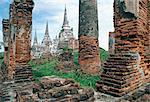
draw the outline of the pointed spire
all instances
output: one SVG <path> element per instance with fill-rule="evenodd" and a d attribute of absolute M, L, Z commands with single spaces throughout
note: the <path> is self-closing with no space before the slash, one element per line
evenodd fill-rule
<path fill-rule="evenodd" d="M 48 24 L 48 21 L 47 21 L 45 33 L 45 35 L 49 36 Z"/>
<path fill-rule="evenodd" d="M 69 23 L 67 17 L 67 13 L 66 4 L 65 6 L 64 17 L 63 26 L 61 27 L 69 26 Z"/>
<path fill-rule="evenodd" d="M 51 40 L 49 34 L 48 26 L 48 22 L 47 21 L 46 28 L 44 38 L 42 41 L 42 45 L 50 45 L 51 44 Z"/>
<path fill-rule="evenodd" d="M 56 34 L 55 39 L 57 39 L 57 35 Z"/>
<path fill-rule="evenodd" d="M 35 29 L 35 31 L 34 42 L 34 44 L 38 44 L 37 38 L 37 34 Z"/>

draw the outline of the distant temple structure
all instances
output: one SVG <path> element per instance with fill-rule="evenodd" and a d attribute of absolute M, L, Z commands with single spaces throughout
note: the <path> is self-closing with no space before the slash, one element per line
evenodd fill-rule
<path fill-rule="evenodd" d="M 40 43 L 38 43 L 37 34 L 35 30 L 34 43 L 33 41 L 31 56 L 32 54 L 32 59 L 40 58 L 41 54 L 42 54 L 41 49 L 42 49 Z"/>
<path fill-rule="evenodd" d="M 43 39 L 41 43 L 42 44 L 38 43 L 38 41 L 36 31 L 35 32 L 34 41 L 32 47 L 32 59 L 34 59 L 46 56 L 51 56 L 51 51 L 52 43 L 51 39 L 49 35 L 48 24 L 48 23 L 47 21 L 46 27 L 45 34 Z"/>
<path fill-rule="evenodd" d="M 67 11 L 65 6 L 64 17 L 62 28 L 59 34 L 59 37 L 56 36 L 51 42 L 51 39 L 49 35 L 48 24 L 47 22 L 46 26 L 46 30 L 45 33 L 44 38 L 41 44 L 39 43 L 38 43 L 36 31 L 35 34 L 34 39 L 32 47 L 32 59 L 41 58 L 39 57 L 46 56 L 51 56 L 49 55 L 55 56 L 59 55 L 64 48 L 68 48 L 73 50 L 74 51 L 78 51 L 79 47 L 79 43 L 77 38 L 76 40 L 73 34 L 73 27 L 72 29 L 69 25 L 69 22 L 67 18 Z"/>
<path fill-rule="evenodd" d="M 62 28 L 59 34 L 59 41 L 58 48 L 61 49 L 65 48 L 69 48 L 74 50 L 76 48 L 78 48 L 76 47 L 80 44 L 78 44 L 78 40 L 76 40 L 73 34 L 73 28 L 70 27 L 69 22 L 67 18 L 67 11 L 65 6 L 64 17 L 64 19 L 63 23 Z"/>
<path fill-rule="evenodd" d="M 43 53 L 42 52 L 42 56 L 45 56 L 50 55 L 51 51 L 50 53 L 52 42 L 49 35 L 48 24 L 48 23 L 47 21 L 46 28 L 44 38 L 42 41 L 41 45 L 42 47 L 42 49 L 41 49 Z"/>
<path fill-rule="evenodd" d="M 53 39 L 51 48 L 51 52 L 52 56 L 56 56 L 59 55 L 58 44 L 59 44 L 59 40 L 57 36 L 56 35 L 55 39 Z"/>

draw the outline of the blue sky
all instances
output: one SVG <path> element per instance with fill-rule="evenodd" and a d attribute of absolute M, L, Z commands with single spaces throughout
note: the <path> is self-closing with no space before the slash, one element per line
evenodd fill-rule
<path fill-rule="evenodd" d="M 64 9 L 66 3 L 67 8 L 68 18 L 70 26 L 73 27 L 75 36 L 77 39 L 78 33 L 78 20 L 79 4 L 79 0 L 34 0 L 35 4 L 35 6 L 33 10 L 33 26 L 32 37 L 34 37 L 34 33 L 36 28 L 39 42 L 41 42 L 42 39 L 44 35 L 45 31 L 46 22 L 48 21 L 49 25 L 49 31 L 51 39 L 52 39 L 57 35 L 58 35 L 62 25 L 63 21 Z M 107 50 L 108 48 L 108 35 L 110 31 L 113 31 L 113 1 L 115 0 L 98 0 L 98 5 L 99 23 L 99 42 L 101 47 Z M 0 41 L 2 41 L 2 19 L 4 18 L 8 18 L 9 16 L 9 4 L 13 1 L 11 0 L 0 0 Z"/>

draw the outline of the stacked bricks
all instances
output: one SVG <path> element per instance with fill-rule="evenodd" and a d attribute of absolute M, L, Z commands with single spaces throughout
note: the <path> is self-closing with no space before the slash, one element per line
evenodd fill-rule
<path fill-rule="evenodd" d="M 15 52 L 16 64 L 25 64 L 29 61 L 31 56 L 30 57 L 31 44 L 31 40 L 32 24 L 32 16 L 33 2 L 32 0 L 28 1 L 25 0 L 21 1 L 16 1 L 12 4 L 13 6 L 12 12 L 13 16 L 14 17 L 10 18 L 11 20 L 10 24 L 11 22 L 12 26 L 16 25 L 15 26 L 14 28 L 16 29 L 15 34 L 15 39 L 16 43 L 15 48 L 16 51 Z M 12 32 L 14 32 L 13 30 Z"/>
<path fill-rule="evenodd" d="M 32 22 L 32 10 L 34 6 L 34 2 L 31 0 L 21 0 L 23 1 L 14 0 L 12 4 L 10 4 L 9 20 L 3 20 L 3 28 L 4 36 L 7 30 L 9 36 L 7 37 L 8 41 L 8 48 L 6 48 L 6 50 L 8 49 L 8 52 L 5 51 L 5 54 L 6 52 L 8 56 L 5 60 L 5 62 L 9 62 L 7 64 L 8 75 L 8 79 L 10 79 L 12 80 L 15 74 L 15 69 L 19 67 L 24 68 L 23 65 L 27 66 L 27 64 L 31 58 L 30 54 L 31 46 L 31 40 Z M 29 69 L 31 68 L 26 68 Z M 4 37 L 5 39 L 5 35 Z M 29 71 L 31 71 L 30 69 Z M 5 40 L 4 41 L 5 43 Z"/>
<path fill-rule="evenodd" d="M 24 82 L 26 83 L 3 83 L 3 86 L 5 86 L 1 88 L 0 101 L 1 102 L 94 102 L 95 100 L 94 94 L 94 90 L 89 88 L 81 88 L 80 85 L 73 80 L 54 77 L 42 77 L 39 83 L 34 83 L 32 84 Z"/>
<path fill-rule="evenodd" d="M 9 36 L 9 20 L 7 19 L 3 19 L 2 24 L 3 22 L 3 34 L 4 48 L 4 61 L 6 62 L 4 62 L 7 66 L 8 62 L 8 46 L 9 38 L 8 40 Z"/>
<path fill-rule="evenodd" d="M 70 72 L 74 70 L 75 70 L 74 66 L 75 68 L 74 63 L 74 58 L 73 60 L 74 56 L 73 58 L 74 54 L 73 56 L 73 50 L 66 49 L 68 50 L 64 51 L 63 52 L 63 53 L 59 55 L 59 60 L 60 62 L 56 68 L 58 70 L 65 72 L 65 73 Z"/>
<path fill-rule="evenodd" d="M 109 94 L 113 95 L 114 96 L 122 96 L 130 92 L 130 91 L 134 91 L 134 90 L 139 88 L 142 84 L 143 73 L 141 72 L 140 74 L 137 64 L 136 54 L 132 53 L 125 53 L 123 54 L 119 53 L 121 54 L 116 54 L 110 55 L 110 57 L 106 63 L 104 65 L 104 70 L 102 74 L 101 75 L 101 81 L 98 81 L 96 85 L 99 91 Z"/>
<path fill-rule="evenodd" d="M 148 20 L 149 26 L 148 24 L 149 31 L 148 35 L 146 35 L 147 40 L 146 41 L 145 46 L 146 44 L 145 48 L 146 52 L 145 57 L 146 55 L 146 61 L 145 61 L 147 64 L 147 69 L 148 67 L 150 72 L 150 0 L 147 1 L 149 1 L 148 4 Z"/>
<path fill-rule="evenodd" d="M 92 0 L 94 1 L 88 0 L 80 0 L 79 3 L 80 8 L 79 11 L 79 62 L 81 69 L 84 73 L 91 74 L 98 74 L 100 70 L 100 65 L 99 50 L 98 33 L 98 21 L 97 4 L 97 0 Z"/>
<path fill-rule="evenodd" d="M 33 88 L 33 92 L 32 99 L 34 102 L 36 101 L 37 102 L 42 101 L 47 102 L 45 101 L 50 102 L 94 102 L 95 100 L 94 95 L 94 91 L 92 89 L 88 88 L 84 89 L 86 88 L 81 88 L 79 84 L 74 82 L 74 80 L 69 79 L 65 79 L 54 77 L 44 77 L 40 80 L 40 84 L 34 84 Z"/>
<path fill-rule="evenodd" d="M 129 11 L 128 13 L 120 14 L 122 13 L 118 4 L 117 5 L 117 0 L 116 0 L 114 4 L 115 15 L 114 16 L 115 36 L 115 41 L 116 39 L 115 46 L 115 54 L 110 55 L 110 57 L 104 65 L 104 71 L 101 76 L 101 81 L 97 81 L 97 89 L 102 92 L 110 94 L 116 96 L 122 96 L 137 89 L 143 84 L 148 82 L 150 78 L 149 74 L 150 72 L 146 62 L 145 64 L 146 59 L 145 54 L 146 53 L 145 44 L 147 39 L 147 35 L 149 34 L 148 24 L 149 26 L 148 19 L 148 0 L 143 0 L 139 1 L 139 13 L 138 17 L 133 17 L 132 18 L 131 13 L 129 18 L 124 16 L 129 16 Z"/>

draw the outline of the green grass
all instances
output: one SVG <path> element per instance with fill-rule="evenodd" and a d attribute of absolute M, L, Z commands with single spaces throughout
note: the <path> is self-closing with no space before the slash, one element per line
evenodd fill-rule
<path fill-rule="evenodd" d="M 78 61 L 78 57 L 79 55 L 77 51 L 75 52 L 74 53 L 74 64 L 78 66 L 79 65 Z"/>
<path fill-rule="evenodd" d="M 59 63 L 60 62 L 56 59 L 52 59 L 51 61 L 44 61 L 44 63 L 36 65 L 37 64 L 35 64 L 31 61 L 29 64 L 32 66 L 33 70 L 33 74 L 36 81 L 38 82 L 41 77 L 46 76 L 57 76 L 63 78 L 68 78 L 73 79 L 77 82 L 80 83 L 81 87 L 88 87 L 95 88 L 95 85 L 96 81 L 100 80 L 100 76 L 98 75 L 93 76 L 93 75 L 82 74 L 81 72 L 76 71 L 68 73 L 65 73 L 58 71 L 55 69 Z M 108 52 L 103 49 L 100 49 L 100 56 L 102 61 L 105 61 L 108 57 Z M 74 63 L 77 69 L 78 67 L 79 69 L 78 56 L 78 52 L 74 52 Z"/>
<path fill-rule="evenodd" d="M 108 58 L 109 54 L 108 51 L 103 50 L 105 49 L 100 48 L 100 50 L 99 50 L 101 62 L 105 62 Z"/>
<path fill-rule="evenodd" d="M 61 72 L 56 70 L 55 68 L 59 62 L 57 61 L 59 60 L 53 59 L 53 60 L 49 62 L 51 63 L 46 63 L 42 65 L 39 65 L 37 66 L 32 63 L 32 64 L 31 63 L 30 61 L 31 66 L 32 65 L 34 78 L 35 78 L 36 82 L 38 82 L 41 77 L 46 76 L 57 76 L 63 78 L 68 78 L 73 79 L 77 82 L 80 83 L 81 87 L 90 87 L 95 88 L 95 84 L 97 80 L 98 81 L 100 79 L 98 75 L 96 76 L 89 75 L 83 74 L 79 73 L 81 72 L 77 72 L 73 71 L 75 72 L 65 73 Z"/>

